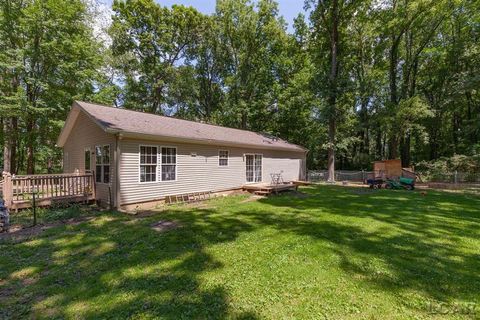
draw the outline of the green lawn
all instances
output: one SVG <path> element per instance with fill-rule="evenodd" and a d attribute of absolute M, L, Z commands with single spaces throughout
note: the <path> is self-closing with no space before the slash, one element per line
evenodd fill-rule
<path fill-rule="evenodd" d="M 212 200 L 197 207 L 177 206 L 150 216 L 134 217 L 119 213 L 101 213 L 91 220 L 78 224 L 54 227 L 28 239 L 11 242 L 0 242 L 0 318 L 61 318 L 204 319 L 211 318 L 264 319 L 314 319 L 465 318 L 480 317 L 480 197 L 430 191 L 425 196 L 418 192 L 394 191 L 328 186 L 301 188 L 301 195 L 284 195 L 250 202 L 245 195 Z M 153 230 L 150 225 L 161 220 L 174 221 L 181 226 L 163 233 Z M 440 311 L 447 314 L 434 314 L 432 310 Z"/>

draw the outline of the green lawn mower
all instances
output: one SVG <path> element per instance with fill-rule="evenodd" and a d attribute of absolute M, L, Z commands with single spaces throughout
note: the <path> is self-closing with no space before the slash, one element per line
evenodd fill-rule
<path fill-rule="evenodd" d="M 399 189 L 414 190 L 415 186 L 415 179 L 400 177 L 398 181 L 390 179 L 387 179 L 385 186 L 386 189 Z"/>

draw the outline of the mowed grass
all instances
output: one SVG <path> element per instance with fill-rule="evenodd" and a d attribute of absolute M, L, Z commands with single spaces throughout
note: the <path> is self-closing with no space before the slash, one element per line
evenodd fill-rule
<path fill-rule="evenodd" d="M 419 192 L 393 191 L 331 186 L 314 186 L 300 189 L 303 195 L 284 195 L 248 202 L 246 196 L 227 197 L 210 201 L 195 208 L 190 206 L 175 206 L 149 216 L 135 217 L 120 213 L 104 213 L 77 225 L 68 225 L 52 228 L 21 242 L 0 242 L 0 318 L 183 319 L 333 319 L 474 318 L 480 316 L 480 197 L 429 191 L 424 196 Z M 180 227 L 162 232 L 154 231 L 150 226 L 159 221 L 175 221 Z"/>

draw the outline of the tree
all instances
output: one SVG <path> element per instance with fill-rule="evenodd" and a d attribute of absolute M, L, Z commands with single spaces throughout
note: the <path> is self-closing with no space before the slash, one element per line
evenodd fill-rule
<path fill-rule="evenodd" d="M 312 8 L 312 12 L 310 18 L 314 31 L 312 38 L 312 47 L 317 74 L 316 83 L 319 89 L 319 94 L 324 102 L 323 112 L 328 120 L 328 162 L 327 166 L 330 183 L 335 181 L 335 154 L 337 126 L 337 117 L 339 116 L 338 103 L 338 99 L 345 87 L 342 88 L 342 82 L 348 72 L 345 68 L 345 52 L 343 51 L 345 46 L 344 32 L 346 29 L 346 24 L 350 18 L 351 2 L 346 0 L 314 0 L 310 1 L 306 1 L 306 5 Z"/>
<path fill-rule="evenodd" d="M 247 0 L 238 1 L 230 0 L 218 0 L 215 17 L 218 24 L 220 47 L 219 57 L 222 71 L 222 87 L 226 93 L 222 110 L 222 122 L 227 125 L 260 131 L 268 129 L 270 120 L 275 110 L 277 95 L 278 79 L 275 73 L 275 62 L 282 52 L 286 34 L 283 20 L 278 17 L 278 5 L 272 0 L 260 0 L 257 4 L 257 9 Z"/>
<path fill-rule="evenodd" d="M 25 171 L 32 175 L 36 170 L 35 162 L 39 143 L 53 150 L 61 125 L 60 119 L 64 119 L 69 106 L 75 96 L 86 96 L 94 91 L 93 78 L 101 64 L 99 45 L 93 40 L 87 5 L 81 0 L 65 1 L 32 0 L 28 1 L 12 0 L 2 2 L 0 21 L 0 47 L 5 48 L 0 65 L 0 86 L 3 98 L 1 108 L 9 115 L 5 122 L 7 134 L 4 155 L 5 168 L 13 172 L 18 172 L 25 159 L 26 163 Z M 16 151 L 23 147 L 18 155 Z M 49 165 L 42 164 L 43 169 Z"/>
<path fill-rule="evenodd" d="M 157 113 L 165 113 L 170 87 L 176 76 L 176 65 L 192 59 L 191 51 L 199 41 L 199 36 L 202 32 L 204 17 L 193 8 L 175 5 L 171 8 L 163 7 L 157 4 L 152 0 L 133 0 L 121 1 L 115 0 L 113 4 L 114 15 L 110 32 L 113 42 L 112 47 L 113 55 L 122 62 L 117 65 L 122 73 L 124 80 L 124 86 L 123 105 L 127 107 Z"/>

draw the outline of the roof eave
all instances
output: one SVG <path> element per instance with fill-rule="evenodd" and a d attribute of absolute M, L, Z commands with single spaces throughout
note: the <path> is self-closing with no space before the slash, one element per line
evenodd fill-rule
<path fill-rule="evenodd" d="M 264 149 L 285 151 L 296 152 L 305 152 L 309 150 L 299 146 L 296 146 L 291 148 L 278 146 L 260 145 L 239 143 L 235 143 L 230 141 L 207 139 L 200 139 L 190 138 L 171 136 L 164 136 L 147 134 L 135 132 L 129 132 L 116 129 L 111 129 L 107 128 L 105 132 L 112 134 L 117 134 L 125 138 L 135 139 L 158 140 L 172 142 L 180 142 L 196 144 L 211 145 L 216 145 L 236 147 L 246 147 L 254 149 Z"/>

